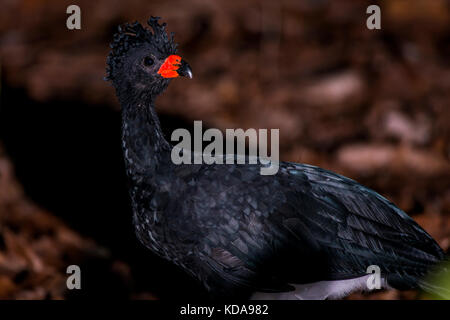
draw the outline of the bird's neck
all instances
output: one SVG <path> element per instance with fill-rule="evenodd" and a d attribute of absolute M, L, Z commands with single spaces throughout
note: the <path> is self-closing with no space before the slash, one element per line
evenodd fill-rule
<path fill-rule="evenodd" d="M 167 161 L 167 155 L 170 154 L 170 145 L 165 139 L 162 132 L 159 120 L 154 107 L 154 97 L 148 97 L 143 98 L 132 94 L 124 97 L 119 97 L 122 107 L 122 145 L 127 173 L 130 179 L 135 182 L 139 182 L 154 174 L 158 169 L 163 161 Z"/>

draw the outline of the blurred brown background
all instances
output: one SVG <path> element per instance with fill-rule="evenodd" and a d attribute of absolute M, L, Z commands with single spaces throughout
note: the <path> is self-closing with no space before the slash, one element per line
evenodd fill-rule
<path fill-rule="evenodd" d="M 204 292 L 176 268 L 158 259 L 139 245 L 133 233 L 120 147 L 120 121 L 119 108 L 112 87 L 103 80 L 108 45 L 118 24 L 136 20 L 143 22 L 151 15 L 161 16 L 179 44 L 179 53 L 194 69 L 194 81 L 175 80 L 157 103 L 163 125 L 168 133 L 179 127 L 191 128 L 193 120 L 203 120 L 206 126 L 222 128 L 280 128 L 281 159 L 317 165 L 351 177 L 383 194 L 412 216 L 448 251 L 450 236 L 450 0 L 333 1 L 329 0 L 237 1 L 224 0 L 118 1 L 4 0 L 0 13 L 0 59 L 2 75 L 0 126 L 0 299 L 42 299 L 115 297 L 130 298 L 163 298 L 204 296 Z M 81 265 L 83 289 L 77 292 L 65 290 L 66 267 L 71 264 Z M 82 30 L 69 31 L 66 27 L 66 7 L 71 4 L 80 5 L 82 14 Z M 366 29 L 366 7 L 378 3 L 382 13 L 382 30 Z M 419 293 L 391 291 L 350 297 L 366 299 L 415 299 Z"/>

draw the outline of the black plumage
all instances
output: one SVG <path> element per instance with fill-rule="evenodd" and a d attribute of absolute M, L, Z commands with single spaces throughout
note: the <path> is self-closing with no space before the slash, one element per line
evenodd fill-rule
<path fill-rule="evenodd" d="M 174 165 L 170 156 L 172 148 L 163 136 L 154 107 L 155 98 L 164 91 L 170 80 L 159 75 L 157 71 L 168 56 L 175 54 L 176 46 L 166 33 L 163 25 L 159 25 L 155 17 L 148 21 L 154 33 L 137 23 L 123 26 L 115 36 L 108 62 L 108 79 L 112 81 L 122 107 L 123 127 L 123 148 L 134 214 L 133 219 L 138 239 L 154 252 L 178 265 L 200 281 L 215 297 L 246 296 L 256 291 L 281 292 L 293 290 L 295 284 L 310 283 L 318 281 L 349 279 L 364 276 L 369 265 L 378 265 L 388 284 L 394 288 L 407 289 L 417 287 L 431 266 L 444 258 L 444 253 L 435 241 L 407 215 L 382 196 L 350 179 L 320 168 L 303 164 L 281 162 L 279 172 L 273 176 L 260 175 L 260 165 L 241 164 L 231 165 Z"/>

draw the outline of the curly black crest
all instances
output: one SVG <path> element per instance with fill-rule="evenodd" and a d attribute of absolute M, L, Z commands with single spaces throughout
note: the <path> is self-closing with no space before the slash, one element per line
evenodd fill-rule
<path fill-rule="evenodd" d="M 153 29 L 153 33 L 148 29 L 143 27 L 139 22 L 127 23 L 118 27 L 118 32 L 114 34 L 113 42 L 110 44 L 111 50 L 107 58 L 107 67 L 105 80 L 113 80 L 114 78 L 113 73 L 114 69 L 122 66 L 122 59 L 131 48 L 137 47 L 145 43 L 151 43 L 162 54 L 170 55 L 176 53 L 177 45 L 173 39 L 174 33 L 172 33 L 168 36 L 165 29 L 166 27 L 166 23 L 161 24 L 157 23 L 160 17 L 152 17 L 147 22 L 149 26 Z"/>

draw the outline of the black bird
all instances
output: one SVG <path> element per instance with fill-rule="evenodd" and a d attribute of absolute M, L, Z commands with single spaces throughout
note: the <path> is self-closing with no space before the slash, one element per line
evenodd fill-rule
<path fill-rule="evenodd" d="M 137 236 L 144 245 L 162 257 L 176 264 L 202 283 L 214 298 L 235 297 L 281 299 L 332 299 L 342 297 L 356 290 L 366 290 L 367 268 L 372 265 L 378 266 L 381 272 L 381 287 L 386 288 L 411 289 L 416 287 L 431 289 L 423 279 L 432 266 L 445 258 L 443 251 L 433 239 L 405 213 L 379 194 L 346 177 L 311 165 L 281 162 L 277 175 L 260 175 L 261 164 L 227 164 L 175 165 L 171 160 L 172 146 L 164 139 L 154 105 L 156 98 L 165 90 L 171 79 L 180 76 L 193 77 L 189 65 L 177 55 L 173 35 L 167 36 L 164 24 L 160 25 L 157 18 L 152 17 L 147 21 L 153 32 L 137 22 L 123 25 L 114 36 L 107 62 L 107 80 L 111 80 L 122 108 L 122 141 L 133 211 L 133 220 Z"/>

